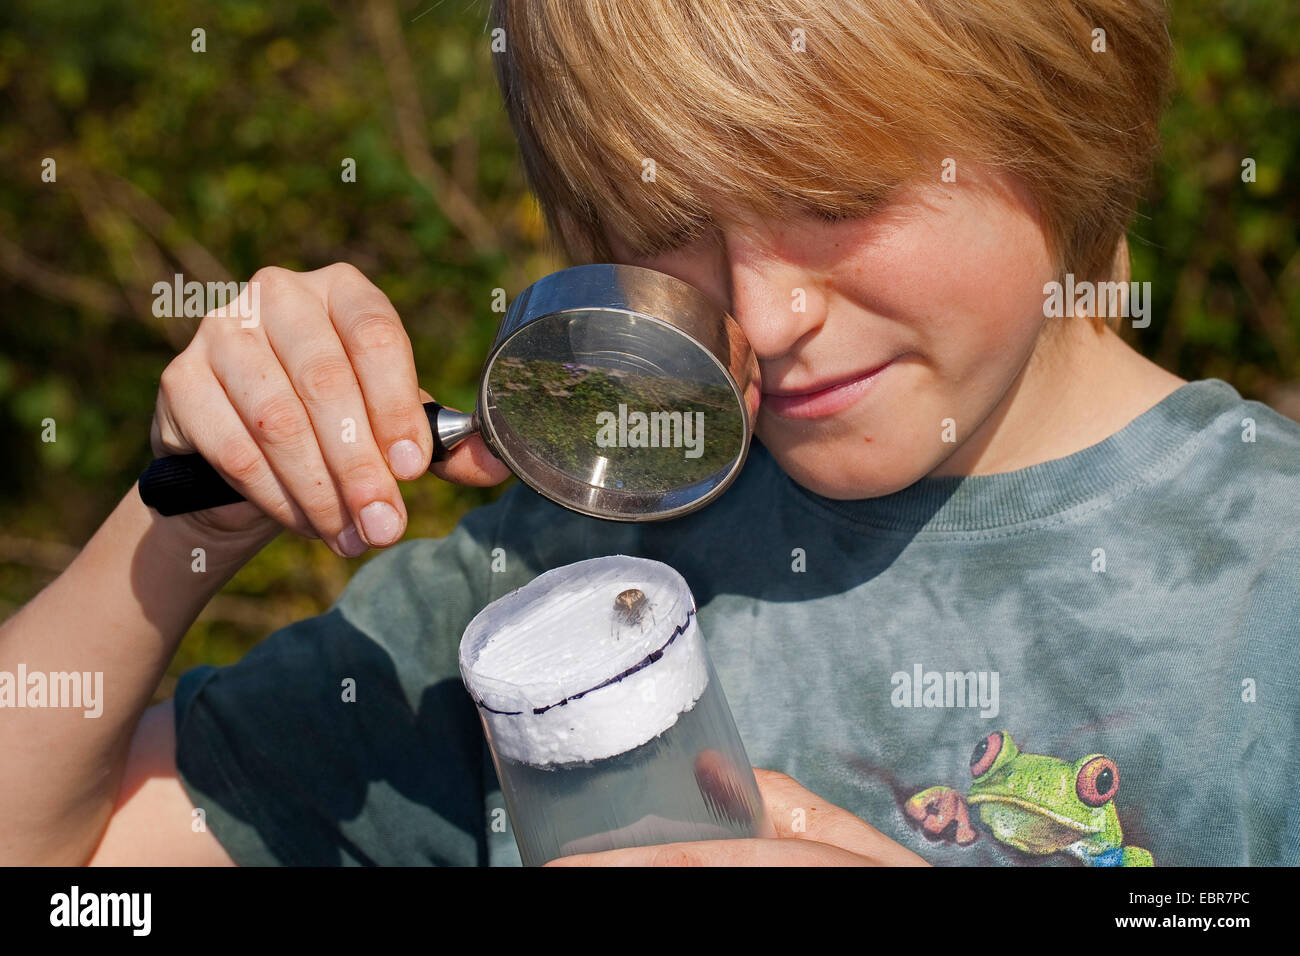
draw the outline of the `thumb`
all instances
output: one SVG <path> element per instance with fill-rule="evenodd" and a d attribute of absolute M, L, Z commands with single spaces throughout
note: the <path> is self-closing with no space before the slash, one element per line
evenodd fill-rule
<path fill-rule="evenodd" d="M 434 461 L 428 470 L 444 480 L 461 485 L 486 487 L 498 484 L 511 476 L 509 468 L 491 453 L 481 436 L 477 432 L 462 441 L 441 461 Z M 428 392 L 421 388 L 419 393 L 423 402 L 435 401 Z"/>
<path fill-rule="evenodd" d="M 780 838 L 794 838 L 814 841 L 838 847 L 886 865 L 926 865 L 925 861 L 910 850 L 890 839 L 865 821 L 812 793 L 786 774 L 755 768 L 755 776 L 771 822 Z"/>

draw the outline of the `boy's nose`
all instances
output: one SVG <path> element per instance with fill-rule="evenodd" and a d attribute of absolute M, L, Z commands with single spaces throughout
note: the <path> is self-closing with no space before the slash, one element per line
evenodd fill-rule
<path fill-rule="evenodd" d="M 823 323 L 826 311 L 825 283 L 822 276 L 785 260 L 773 250 L 771 244 L 752 238 L 751 233 L 726 233 L 726 264 L 731 313 L 740 325 L 760 361 L 776 359 L 788 353 L 804 337 Z"/>

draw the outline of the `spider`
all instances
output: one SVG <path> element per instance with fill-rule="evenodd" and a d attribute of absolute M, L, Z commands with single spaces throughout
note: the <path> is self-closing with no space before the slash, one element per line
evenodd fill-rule
<path fill-rule="evenodd" d="M 654 618 L 648 598 L 642 590 L 634 588 L 621 591 L 614 599 L 614 636 L 616 640 L 622 627 L 636 626 L 639 630 L 644 630 L 644 620 L 648 610 L 653 624 Z"/>

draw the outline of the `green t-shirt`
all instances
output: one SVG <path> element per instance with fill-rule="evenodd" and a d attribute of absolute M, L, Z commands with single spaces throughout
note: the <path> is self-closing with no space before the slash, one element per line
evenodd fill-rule
<path fill-rule="evenodd" d="M 401 544 L 363 566 L 331 612 L 278 630 L 233 667 L 189 670 L 176 689 L 177 762 L 188 793 L 238 864 L 519 864 L 476 711 L 459 678 L 456 650 L 465 625 L 483 606 L 545 570 L 590 557 L 620 553 L 657 559 L 679 570 L 693 589 L 710 654 L 752 764 L 783 772 L 936 864 L 1114 864 L 1150 853 L 1156 865 L 1300 864 L 1300 426 L 1215 379 L 1185 385 L 1111 437 L 1074 455 L 1003 475 L 928 479 L 881 498 L 838 502 L 802 489 L 757 442 L 737 483 L 713 505 L 679 520 L 632 526 L 572 514 L 519 485 L 466 517 L 450 536 Z M 972 796 L 968 824 L 930 838 L 912 813 L 940 812 L 952 792 Z M 1110 835 L 1084 853 L 1064 850 L 1070 833 Z"/>

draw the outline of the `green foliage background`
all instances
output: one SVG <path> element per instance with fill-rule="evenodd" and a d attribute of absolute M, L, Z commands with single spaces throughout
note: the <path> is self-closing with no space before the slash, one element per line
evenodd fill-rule
<path fill-rule="evenodd" d="M 245 279 L 263 264 L 310 270 L 340 259 L 357 265 L 391 297 L 411 334 L 424 387 L 452 406 L 471 407 L 475 376 L 495 329 L 491 290 L 501 286 L 512 297 L 529 281 L 563 265 L 547 248 L 535 204 L 527 194 L 492 72 L 484 2 L 233 0 L 203 4 L 173 0 L 8 0 L 0 10 L 0 303 L 0 618 L 8 615 L 47 583 L 94 530 L 149 459 L 148 428 L 159 374 L 198 321 L 153 318 L 151 286 L 179 271 L 192 280 Z M 1150 329 L 1128 333 L 1139 349 L 1186 378 L 1220 378 L 1300 419 L 1300 257 L 1297 252 L 1300 69 L 1300 6 L 1291 0 L 1174 0 L 1172 30 L 1177 50 L 1177 91 L 1164 125 L 1164 154 L 1146 204 L 1130 233 L 1135 279 L 1152 281 L 1155 315 Z M 320 544 L 283 535 L 240 573 L 193 628 L 171 670 L 171 678 L 198 662 L 230 663 L 276 626 L 326 609 L 354 569 Z M 457 488 L 431 478 L 405 486 L 413 536 L 444 535 L 465 511 L 500 492 Z M 339 181 L 344 157 L 357 160 L 357 182 Z M 40 441 L 42 419 L 56 419 L 58 441 Z M 57 183 L 40 181 L 45 156 L 57 161 Z M 206 53 L 191 52 L 193 29 L 206 30 Z M 1245 157 L 1256 161 L 1256 182 L 1242 183 Z"/>

